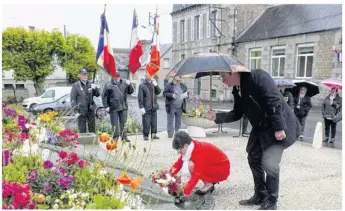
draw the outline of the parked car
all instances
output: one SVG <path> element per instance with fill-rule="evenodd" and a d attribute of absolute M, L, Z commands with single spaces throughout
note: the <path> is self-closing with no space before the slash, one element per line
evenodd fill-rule
<path fill-rule="evenodd" d="M 57 99 L 59 99 L 64 96 L 71 93 L 71 91 L 72 87 L 49 87 L 51 88 L 47 88 L 43 94 L 37 97 L 33 97 L 25 99 L 22 104 L 24 110 L 27 111 L 31 111 L 34 106 L 39 104 L 50 103 L 57 101 Z"/>
<path fill-rule="evenodd" d="M 48 103 L 44 103 L 36 105 L 31 109 L 32 113 L 35 115 L 39 113 L 43 113 L 52 111 L 56 111 L 59 113 L 71 116 L 71 115 L 75 115 L 75 111 L 70 110 L 72 109 L 70 99 L 70 94 L 67 94 L 52 102 Z M 107 114 L 103 106 L 101 97 L 94 97 L 94 101 L 96 105 L 96 108 L 95 113 L 97 118 L 104 118 Z"/>

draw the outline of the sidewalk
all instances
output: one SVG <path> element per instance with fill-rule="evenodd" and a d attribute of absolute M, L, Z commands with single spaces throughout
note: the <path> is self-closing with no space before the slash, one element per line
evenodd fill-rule
<path fill-rule="evenodd" d="M 297 142 L 284 152 L 281 164 L 280 176 L 280 197 L 278 203 L 278 209 L 300 210 L 305 209 L 325 209 L 330 210 L 337 209 L 341 209 L 342 203 L 342 151 L 328 148 L 316 149 L 312 148 L 311 145 L 301 142 Z M 216 186 L 216 190 L 214 193 L 216 203 L 215 210 L 226 209 L 257 209 L 258 206 L 247 207 L 238 205 L 239 200 L 248 198 L 253 195 L 253 180 L 250 169 L 247 162 L 247 154 L 245 150 L 247 142 L 247 138 L 232 138 L 237 132 L 236 130 L 226 129 L 227 134 L 213 134 L 214 129 L 208 130 L 208 138 L 201 138 L 197 140 L 210 142 L 221 148 L 229 157 L 231 164 L 231 174 L 228 180 Z M 167 138 L 167 132 L 162 132 L 158 134 L 161 139 L 152 142 L 149 156 L 143 174 L 148 176 L 157 169 L 168 169 L 178 157 L 178 155 L 171 145 L 172 140 Z M 178 209 L 173 204 L 166 204 L 164 205 L 153 205 L 153 209 Z M 142 141 L 140 135 L 137 139 L 137 148 L 143 148 L 144 147 L 149 148 L 149 143 Z M 131 137 L 132 143 L 134 143 L 135 138 Z"/>

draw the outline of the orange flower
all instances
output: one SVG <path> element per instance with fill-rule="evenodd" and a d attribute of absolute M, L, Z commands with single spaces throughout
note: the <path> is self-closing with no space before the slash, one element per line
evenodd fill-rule
<path fill-rule="evenodd" d="M 131 178 L 125 173 L 123 174 L 121 174 L 117 179 L 118 182 L 122 184 L 127 185 L 131 184 Z"/>
<path fill-rule="evenodd" d="M 51 111 L 53 112 L 49 112 L 48 114 L 50 118 L 50 119 L 54 119 L 55 115 L 56 117 L 58 113 L 55 111 Z"/>
<path fill-rule="evenodd" d="M 110 151 L 114 150 L 115 149 L 117 145 L 117 141 L 111 141 L 106 144 L 106 149 Z"/>
<path fill-rule="evenodd" d="M 99 140 L 100 140 L 100 142 L 104 143 L 109 141 L 110 137 L 111 136 L 107 133 L 102 133 Z"/>
<path fill-rule="evenodd" d="M 139 187 L 140 187 L 141 184 L 143 180 L 141 177 L 137 177 L 132 180 L 131 181 L 131 189 L 134 190 L 135 190 Z"/>

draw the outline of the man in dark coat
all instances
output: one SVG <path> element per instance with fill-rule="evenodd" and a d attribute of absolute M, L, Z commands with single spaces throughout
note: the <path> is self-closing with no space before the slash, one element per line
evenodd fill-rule
<path fill-rule="evenodd" d="M 301 86 L 299 95 L 295 97 L 294 102 L 295 105 L 294 112 L 298 119 L 301 126 L 300 138 L 301 142 L 303 139 L 303 135 L 305 127 L 305 122 L 309 112 L 312 107 L 311 100 L 311 98 L 305 94 L 307 93 L 307 87 L 302 87 Z"/>
<path fill-rule="evenodd" d="M 113 128 L 115 128 L 115 132 L 113 137 L 116 141 L 121 135 L 123 141 L 124 140 L 129 141 L 126 133 L 125 124 L 127 120 L 128 110 L 127 95 L 133 94 L 134 90 L 129 80 L 123 80 L 118 77 L 115 79 L 111 79 L 111 82 L 107 83 L 103 89 L 102 98 L 103 104 L 110 116 L 111 123 Z"/>
<path fill-rule="evenodd" d="M 188 90 L 185 84 L 181 83 L 181 77 L 175 77 L 172 82 L 166 85 L 164 90 L 163 95 L 166 98 L 165 103 L 166 110 L 167 114 L 167 124 L 168 138 L 172 138 L 174 134 L 174 117 L 175 119 L 175 133 L 181 128 L 182 114 L 182 113 L 186 113 L 186 98 L 188 98 Z"/>
<path fill-rule="evenodd" d="M 81 69 L 79 72 L 79 76 L 80 80 L 76 82 L 72 85 L 72 88 L 70 96 L 71 102 L 71 106 L 77 111 L 78 115 L 78 128 L 80 133 L 86 133 L 86 122 L 88 122 L 88 131 L 91 133 L 95 133 L 95 110 L 96 106 L 92 96 L 96 96 L 97 97 L 101 95 L 98 88 L 95 84 L 91 84 L 88 80 L 88 73 L 86 69 Z"/>
<path fill-rule="evenodd" d="M 322 114 L 324 119 L 325 127 L 325 137 L 324 142 L 328 142 L 329 140 L 330 128 L 331 130 L 331 138 L 329 143 L 333 143 L 335 141 L 336 129 L 337 122 L 332 121 L 336 115 L 341 112 L 342 106 L 342 98 L 339 96 L 338 91 L 336 88 L 332 88 L 331 91 L 330 95 L 329 95 L 325 98 L 323 103 L 322 106 Z"/>
<path fill-rule="evenodd" d="M 143 137 L 145 141 L 147 141 L 149 136 L 150 130 L 151 128 L 151 139 L 158 139 L 160 138 L 156 135 L 157 131 L 157 111 L 159 108 L 159 106 L 157 102 L 157 95 L 161 94 L 161 90 L 159 87 L 157 83 L 150 75 L 146 73 L 145 78 L 145 80 L 139 85 L 138 94 L 138 100 L 139 108 L 142 114 L 143 132 Z"/>
<path fill-rule="evenodd" d="M 291 109 L 293 111 L 295 107 L 294 106 L 294 100 L 293 96 L 291 92 L 285 89 L 285 87 L 279 87 L 281 93 L 284 98 L 284 99 L 287 103 Z"/>
<path fill-rule="evenodd" d="M 229 86 L 234 86 L 234 92 L 239 92 L 239 94 L 234 94 L 234 109 L 227 113 L 218 113 L 215 120 L 216 124 L 237 121 L 245 114 L 249 120 L 253 128 L 249 138 L 246 150 L 248 154 L 248 162 L 254 178 L 255 190 L 254 196 L 247 200 L 240 201 L 240 205 L 261 205 L 260 209 L 277 209 L 277 205 L 279 185 L 279 165 L 284 150 L 293 144 L 299 136 L 300 126 L 297 119 L 287 104 L 282 97 L 277 87 L 269 74 L 261 69 L 255 69 L 250 72 L 220 73 L 223 82 Z"/>

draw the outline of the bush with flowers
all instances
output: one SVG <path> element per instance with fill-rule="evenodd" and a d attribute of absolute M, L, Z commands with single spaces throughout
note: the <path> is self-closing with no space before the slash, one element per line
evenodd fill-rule
<path fill-rule="evenodd" d="M 138 157 L 138 151 L 135 146 L 125 142 L 112 140 L 111 135 L 106 133 L 99 134 L 99 144 L 104 146 L 107 151 L 107 155 L 103 161 L 97 161 L 83 157 L 83 160 L 74 150 L 79 144 L 77 133 L 69 129 L 64 129 L 63 124 L 55 112 L 42 114 L 37 118 L 29 118 L 16 110 L 3 104 L 3 125 L 2 129 L 3 147 L 2 155 L 3 167 L 2 171 L 3 189 L 3 209 L 115 209 L 128 208 L 145 209 L 144 203 L 137 192 L 143 181 L 142 176 L 131 178 L 127 173 L 128 168 L 135 164 Z M 54 144 L 60 147 L 57 154 L 58 158 L 54 160 L 49 157 L 43 156 L 43 152 L 38 149 L 37 145 L 43 146 L 47 144 Z M 115 168 L 118 163 L 122 163 L 124 168 L 122 172 L 115 175 Z M 137 169 L 143 169 L 143 165 L 141 161 Z M 113 163 L 113 168 L 106 167 L 108 163 Z M 146 153 L 146 147 L 143 152 Z"/>

